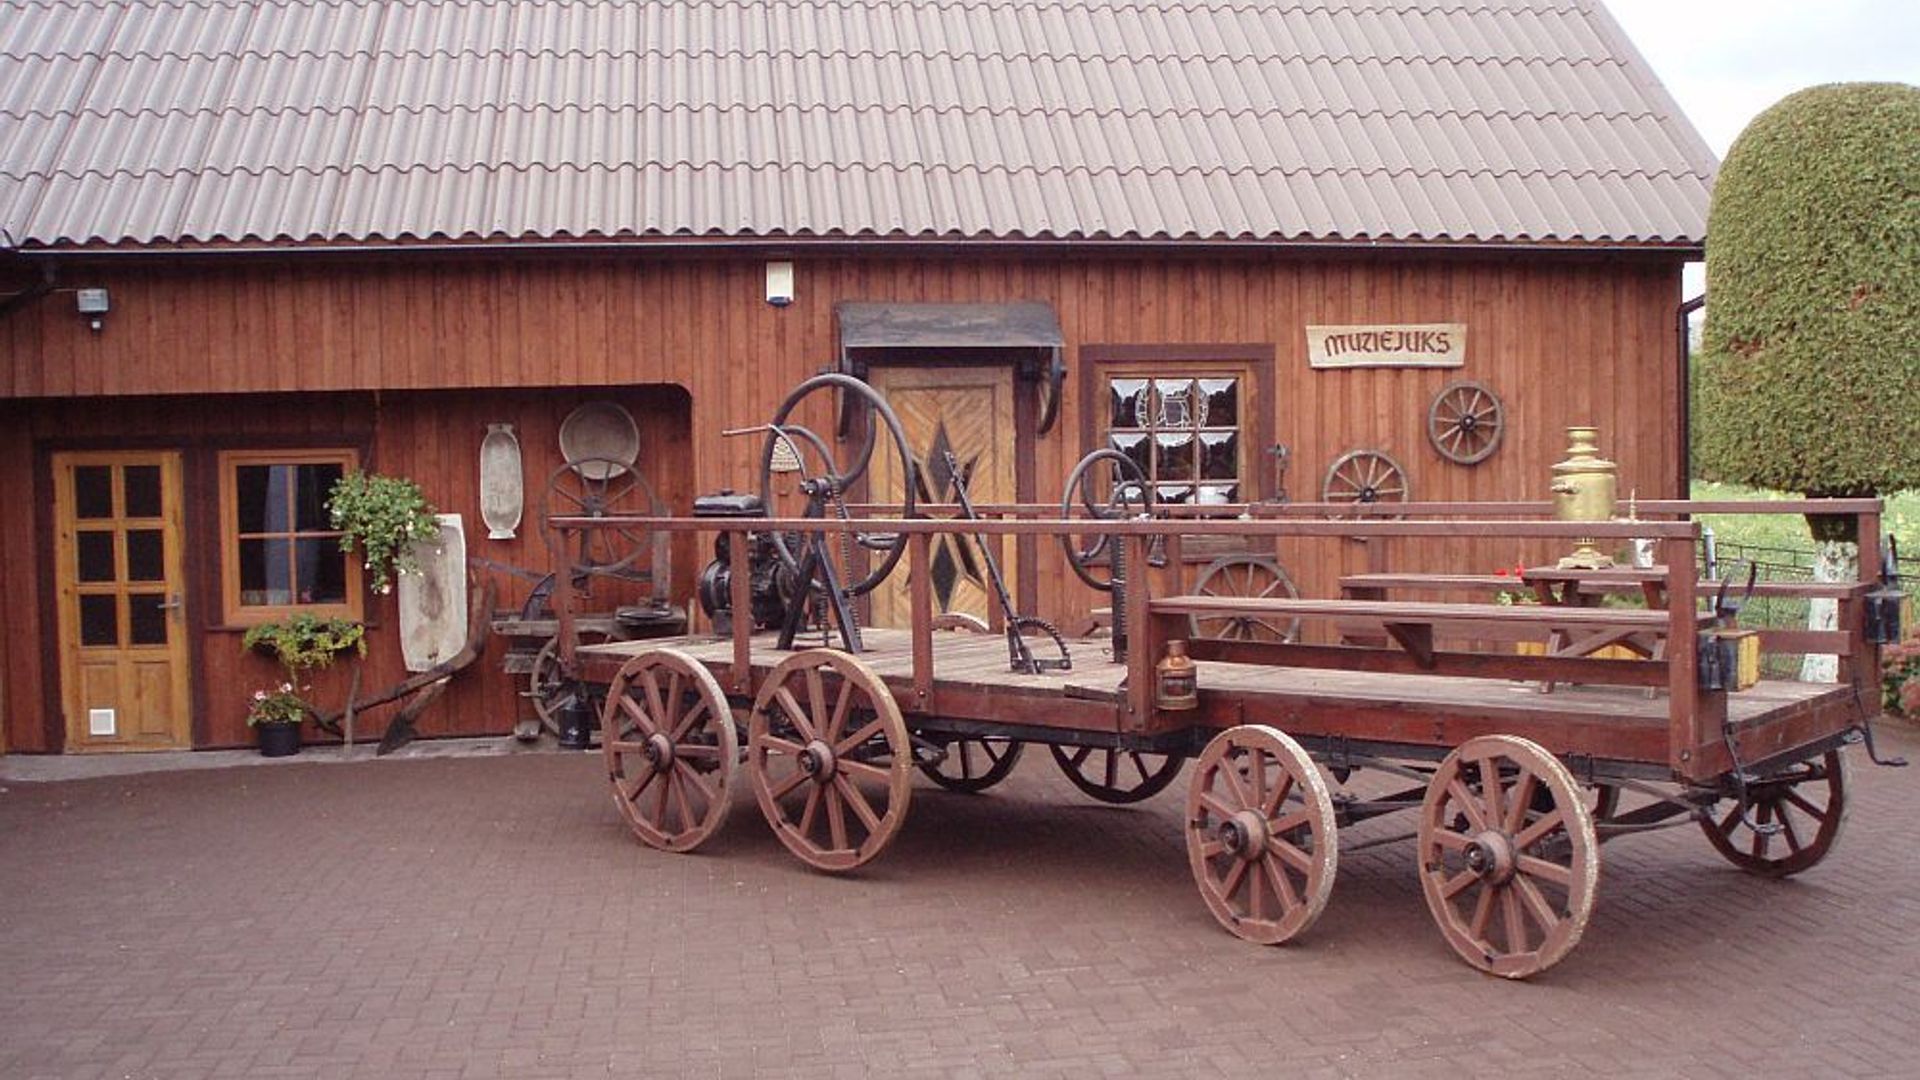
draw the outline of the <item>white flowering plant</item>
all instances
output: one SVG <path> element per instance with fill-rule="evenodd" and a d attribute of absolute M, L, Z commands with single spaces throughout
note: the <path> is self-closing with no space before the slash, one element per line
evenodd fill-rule
<path fill-rule="evenodd" d="M 298 724 L 302 722 L 310 708 L 308 704 L 291 683 L 282 683 L 276 690 L 256 689 L 250 700 L 246 722 L 250 727 L 265 724 Z"/>
<path fill-rule="evenodd" d="M 360 552 L 376 593 L 391 592 L 393 575 L 420 571 L 411 549 L 415 543 L 438 539 L 439 528 L 434 509 L 415 482 L 405 478 L 353 472 L 345 474 L 330 491 L 328 505 L 333 527 L 341 531 L 340 548 L 346 553 Z"/>

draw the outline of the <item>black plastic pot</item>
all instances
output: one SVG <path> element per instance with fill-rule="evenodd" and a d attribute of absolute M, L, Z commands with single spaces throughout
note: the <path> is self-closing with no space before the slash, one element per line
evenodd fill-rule
<path fill-rule="evenodd" d="M 301 746 L 300 725 L 295 723 L 264 723 L 256 725 L 261 755 L 265 757 L 284 757 L 298 754 Z"/>

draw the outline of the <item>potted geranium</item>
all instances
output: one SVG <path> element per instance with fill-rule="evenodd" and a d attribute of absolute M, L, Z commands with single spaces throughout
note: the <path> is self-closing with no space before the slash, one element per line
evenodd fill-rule
<path fill-rule="evenodd" d="M 303 613 L 282 621 L 262 623 L 248 629 L 242 639 L 243 648 L 271 653 L 288 676 L 275 690 L 256 690 L 249 701 L 247 724 L 257 730 L 263 756 L 277 757 L 297 753 L 300 745 L 299 727 L 312 708 L 303 695 L 312 688 L 304 681 L 313 671 L 330 666 L 338 656 L 350 650 L 365 656 L 365 629 L 362 623 L 338 618 L 322 618 Z"/>
<path fill-rule="evenodd" d="M 328 504 L 333 527 L 341 531 L 340 547 L 346 553 L 360 552 L 374 591 L 383 594 L 392 590 L 392 575 L 419 571 L 413 552 L 413 544 L 436 539 L 440 535 L 434 507 L 427 501 L 418 485 L 406 478 L 350 472 L 337 481 L 329 495 Z"/>
<path fill-rule="evenodd" d="M 248 709 L 247 724 L 256 729 L 261 755 L 267 757 L 281 757 L 297 754 L 301 745 L 299 729 L 309 707 L 291 683 L 283 683 L 275 690 L 260 689 L 253 692 Z"/>

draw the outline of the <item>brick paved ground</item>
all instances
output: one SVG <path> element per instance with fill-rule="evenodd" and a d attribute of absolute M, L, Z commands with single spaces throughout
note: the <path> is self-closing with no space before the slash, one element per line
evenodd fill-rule
<path fill-rule="evenodd" d="M 0 809 L 0 1077 L 541 1077 L 671 1075 L 1084 1075 L 1104 1073 L 1274 1075 L 1912 1075 L 1920 1071 L 1920 889 L 1912 774 L 1860 767 L 1851 826 L 1834 858 L 1796 882 L 1766 883 L 1731 870 L 1689 829 L 1610 845 L 1594 924 L 1569 962 L 1530 985 L 1489 980 L 1457 961 L 1430 925 L 1403 843 L 1345 857 L 1329 912 L 1301 944 L 1274 950 L 1245 945 L 1216 928 L 1187 878 L 1173 791 L 1138 810 L 1088 805 L 1036 755 L 996 794 L 969 798 L 918 787 L 909 825 L 882 860 L 852 880 L 810 873 L 784 853 L 744 797 L 723 835 L 700 856 L 658 855 L 630 841 L 599 785 L 597 756 L 559 755 L 289 766 L 6 785 Z M 1920 738 L 1893 731 L 1893 748 L 1920 758 Z"/>

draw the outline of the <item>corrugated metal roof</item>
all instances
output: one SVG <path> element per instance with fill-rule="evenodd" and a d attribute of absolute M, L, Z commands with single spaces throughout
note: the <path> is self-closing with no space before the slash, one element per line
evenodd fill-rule
<path fill-rule="evenodd" d="M 467 3 L 396 0 L 0 0 L 0 224 L 20 246 L 221 242 L 728 237 L 1034 238 L 1699 244 L 1716 161 L 1596 0 L 736 0 Z"/>

